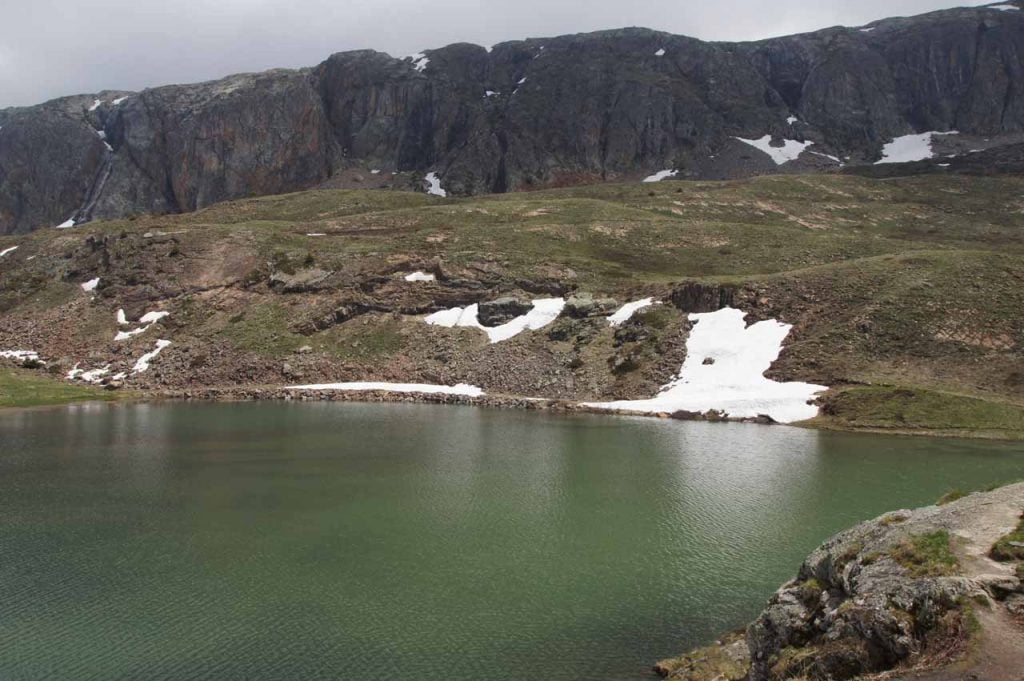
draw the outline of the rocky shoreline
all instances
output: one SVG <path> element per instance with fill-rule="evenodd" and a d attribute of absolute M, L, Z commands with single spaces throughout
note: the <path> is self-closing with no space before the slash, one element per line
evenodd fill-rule
<path fill-rule="evenodd" d="M 758 618 L 743 631 L 732 633 L 710 646 L 658 663 L 653 669 L 662 676 L 680 681 L 770 681 L 786 679 L 915 679 L 933 681 L 1015 681 L 1024 667 L 1024 544 L 1017 540 L 1024 527 L 1024 482 L 989 492 L 974 494 L 947 504 L 889 513 L 834 536 L 812 553 L 802 565 L 796 578 L 779 589 Z M 1014 547 L 1010 552 L 994 550 L 997 545 Z"/>
<path fill-rule="evenodd" d="M 299 389 L 284 387 L 225 387 L 176 390 L 164 390 L 145 393 L 144 398 L 161 401 L 246 402 L 280 401 L 315 402 L 410 403 L 425 403 L 523 410 L 627 416 L 695 421 L 741 423 L 755 423 L 765 425 L 777 425 L 775 421 L 765 416 L 754 418 L 732 419 L 714 410 L 704 413 L 681 411 L 670 413 L 647 413 L 616 409 L 603 409 L 577 401 L 504 395 L 491 395 L 471 396 L 455 394 L 403 393 L 381 390 L 356 391 Z"/>

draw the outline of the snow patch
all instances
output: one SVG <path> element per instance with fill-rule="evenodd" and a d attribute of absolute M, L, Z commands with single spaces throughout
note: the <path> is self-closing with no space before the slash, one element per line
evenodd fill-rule
<path fill-rule="evenodd" d="M 660 57 L 661 57 L 665 56 L 666 52 L 666 51 L 663 47 L 655 52 L 655 56 Z"/>
<path fill-rule="evenodd" d="M 864 28 L 860 29 L 860 32 L 867 33 L 873 32 L 876 29 L 873 27 L 867 27 L 869 28 Z"/>
<path fill-rule="evenodd" d="M 326 233 L 307 233 L 306 236 L 309 237 L 321 237 L 326 236 Z"/>
<path fill-rule="evenodd" d="M 0 351 L 0 358 L 9 359 L 13 359 L 21 361 L 24 360 L 32 360 L 39 361 L 39 356 L 37 352 L 28 350 L 6 350 L 4 351 Z"/>
<path fill-rule="evenodd" d="M 422 73 L 430 62 L 430 59 L 422 53 L 417 53 L 411 57 L 413 64 L 413 68 L 418 72 Z"/>
<path fill-rule="evenodd" d="M 96 110 L 101 106 L 103 102 L 99 99 L 95 99 L 92 105 L 89 107 L 88 112 L 92 112 Z"/>
<path fill-rule="evenodd" d="M 100 140 L 102 140 L 107 151 L 113 152 L 113 148 L 107 140 L 107 136 L 104 130 L 96 130 L 96 133 Z"/>
<path fill-rule="evenodd" d="M 460 327 L 476 328 L 486 333 L 492 344 L 510 339 L 527 330 L 538 330 L 552 323 L 561 313 L 565 305 L 563 297 L 555 299 L 539 299 L 533 301 L 533 308 L 527 313 L 497 327 L 485 327 L 478 321 L 478 305 L 474 304 L 464 308 L 454 308 L 429 315 L 424 321 L 428 324 L 447 328 Z"/>
<path fill-rule="evenodd" d="M 100 278 L 95 278 L 81 284 L 81 288 L 86 292 L 91 292 L 95 291 L 100 281 Z"/>
<path fill-rule="evenodd" d="M 0 257 L 3 257 L 19 248 L 19 246 L 13 246 L 0 251 Z"/>
<path fill-rule="evenodd" d="M 66 229 L 75 227 L 75 222 L 73 218 L 72 218 L 62 223 L 55 228 L 60 229 Z"/>
<path fill-rule="evenodd" d="M 129 99 L 129 96 L 125 96 L 113 100 L 112 103 L 115 107 L 120 105 L 128 99 Z"/>
<path fill-rule="evenodd" d="M 780 147 L 771 146 L 772 138 L 770 134 L 758 139 L 746 139 L 738 137 L 734 138 L 757 149 L 769 155 L 777 165 L 782 165 L 799 157 L 807 147 L 813 145 L 813 142 L 801 142 L 787 139 L 783 140 L 784 145 Z"/>
<path fill-rule="evenodd" d="M 932 147 L 934 135 L 959 135 L 957 131 L 943 132 L 933 132 L 901 136 L 884 145 L 882 153 L 883 158 L 875 163 L 876 165 L 883 164 L 911 162 L 931 159 L 935 155 Z"/>
<path fill-rule="evenodd" d="M 126 331 L 119 331 L 115 336 L 114 341 L 123 341 L 146 332 L 152 325 L 171 314 L 165 311 L 145 313 L 137 322 L 132 322 L 127 319 L 123 309 L 117 310 L 117 321 L 118 325 L 125 325 L 136 324 L 143 325 L 138 328 Z"/>
<path fill-rule="evenodd" d="M 155 349 L 139 358 L 133 367 L 132 373 L 138 373 L 144 372 L 150 368 L 150 362 L 158 356 L 162 350 L 171 345 L 171 342 L 167 340 L 157 340 Z"/>
<path fill-rule="evenodd" d="M 432 282 L 436 280 L 435 274 L 426 273 L 421 271 L 416 271 L 405 276 L 404 279 L 407 282 Z"/>
<path fill-rule="evenodd" d="M 634 314 L 644 309 L 660 303 L 654 301 L 653 298 L 646 298 L 641 300 L 625 304 L 614 313 L 608 317 L 609 324 L 614 327 L 619 326 L 631 319 Z"/>
<path fill-rule="evenodd" d="M 458 384 L 454 386 L 448 386 L 425 384 L 412 384 L 377 382 L 353 382 L 349 383 L 318 384 L 295 386 L 290 386 L 286 389 L 296 390 L 379 391 L 402 393 L 433 394 L 459 395 L 473 397 L 478 397 L 484 395 L 484 391 L 478 387 L 466 384 Z"/>
<path fill-rule="evenodd" d="M 370 173 L 373 175 L 378 175 L 382 172 L 378 169 L 371 169 Z"/>
<path fill-rule="evenodd" d="M 752 418 L 765 414 L 780 423 L 791 423 L 817 416 L 818 408 L 809 402 L 828 387 L 798 382 L 782 383 L 766 379 L 764 374 L 777 359 L 792 327 L 774 320 L 762 321 L 747 327 L 744 312 L 729 307 L 716 312 L 690 315 L 689 319 L 695 323 L 687 344 L 687 357 L 676 380 L 663 387 L 660 393 L 652 399 L 587 404 L 594 408 L 644 413 L 666 413 L 685 411 L 705 413 L 712 410 L 723 412 L 730 418 Z"/>
<path fill-rule="evenodd" d="M 168 316 L 171 313 L 164 311 L 158 312 L 148 312 L 139 319 L 139 323 L 144 324 L 152 324 Z"/>
<path fill-rule="evenodd" d="M 645 183 L 655 183 L 678 175 L 678 170 L 663 170 L 647 177 L 642 181 Z"/>
<path fill-rule="evenodd" d="M 845 165 L 841 159 L 835 156 L 830 155 L 820 152 L 810 151 L 811 154 L 828 159 L 835 162 L 841 166 Z"/>
<path fill-rule="evenodd" d="M 1003 4 L 995 5 L 987 6 L 986 9 L 1005 11 L 1020 11 L 1019 7 L 1013 5 Z"/>
<path fill-rule="evenodd" d="M 430 172 L 424 178 L 428 185 L 427 193 L 434 196 L 445 197 L 447 196 L 447 192 L 442 188 L 440 180 L 435 172 Z"/>
<path fill-rule="evenodd" d="M 786 120 L 787 124 L 791 126 L 800 121 L 798 118 L 794 116 L 789 116 Z"/>
<path fill-rule="evenodd" d="M 489 98 L 491 97 L 498 96 L 502 93 L 496 91 L 488 90 L 486 91 L 485 92 L 485 98 Z"/>
<path fill-rule="evenodd" d="M 139 328 L 127 331 L 120 331 L 115 335 L 114 340 L 117 341 L 122 341 L 127 340 L 135 336 L 143 333 L 148 330 L 148 326 Z"/>
<path fill-rule="evenodd" d="M 110 370 L 110 365 L 104 366 L 106 367 L 83 372 L 80 373 L 79 378 L 84 381 L 91 383 L 96 383 L 101 381 L 103 376 L 107 375 Z"/>

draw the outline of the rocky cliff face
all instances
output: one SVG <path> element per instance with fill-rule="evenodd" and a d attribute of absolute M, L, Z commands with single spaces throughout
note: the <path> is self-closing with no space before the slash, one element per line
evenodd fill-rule
<path fill-rule="evenodd" d="M 1024 13 L 1013 1 L 987 8 L 960 9 L 752 43 L 709 43 L 639 28 L 500 44 L 490 51 L 462 43 L 401 60 L 371 50 L 336 54 L 313 69 L 234 76 L 210 83 L 68 97 L 34 107 L 0 111 L 0 234 L 140 212 L 184 212 L 232 198 L 371 181 L 372 186 L 421 189 L 424 174 L 436 171 L 446 191 L 458 194 L 507 191 L 596 181 L 633 180 L 670 168 L 680 177 L 723 178 L 765 173 L 824 170 L 875 162 L 887 140 L 916 132 L 957 130 L 966 135 L 963 152 L 1020 140 L 1024 130 Z M 768 134 L 779 149 L 785 140 L 813 144 L 785 163 L 735 138 L 762 139 Z"/>

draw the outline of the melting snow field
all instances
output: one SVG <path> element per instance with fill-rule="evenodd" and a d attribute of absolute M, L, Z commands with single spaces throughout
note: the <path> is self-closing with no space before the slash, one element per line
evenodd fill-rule
<path fill-rule="evenodd" d="M 447 328 L 462 327 L 476 328 L 486 333 L 492 344 L 512 338 L 527 330 L 537 330 L 549 325 L 560 315 L 565 305 L 565 300 L 561 298 L 555 299 L 539 299 L 533 301 L 533 310 L 498 327 L 485 327 L 478 321 L 478 305 L 471 305 L 465 308 L 454 308 L 435 313 L 425 318 L 425 323 Z"/>
<path fill-rule="evenodd" d="M 164 311 L 159 312 L 151 312 L 147 313 L 140 318 L 136 324 L 143 325 L 138 328 L 127 331 L 119 331 L 114 338 L 115 341 L 122 341 L 143 333 L 149 329 L 154 324 L 167 316 L 171 313 Z M 123 309 L 119 309 L 117 313 L 117 323 L 122 326 L 132 324 L 126 317 Z"/>
<path fill-rule="evenodd" d="M 0 251 L 0 257 L 3 257 L 16 250 L 20 247 L 17 246 L 13 246 Z"/>
<path fill-rule="evenodd" d="M 935 155 L 932 146 L 934 135 L 958 135 L 956 131 L 950 132 L 929 132 L 898 137 L 884 146 L 882 152 L 883 158 L 875 163 L 876 165 L 883 164 L 911 162 L 931 159 Z"/>
<path fill-rule="evenodd" d="M 421 271 L 417 271 L 406 275 L 403 279 L 407 282 L 432 282 L 436 280 L 436 278 L 434 274 L 425 273 Z"/>
<path fill-rule="evenodd" d="M 772 135 L 766 135 L 762 138 L 753 140 L 736 137 L 736 139 L 761 151 L 769 155 L 777 165 L 782 165 L 790 161 L 797 159 L 813 142 L 801 142 L 793 140 L 783 140 L 785 146 L 779 147 L 771 146 L 772 139 Z"/>
<path fill-rule="evenodd" d="M 171 342 L 167 340 L 157 340 L 156 343 L 155 349 L 139 358 L 132 369 L 133 373 L 139 373 L 147 371 L 150 366 L 150 362 L 158 356 L 162 350 L 171 345 Z"/>
<path fill-rule="evenodd" d="M 655 174 L 647 177 L 642 181 L 645 183 L 655 183 L 678 175 L 678 170 L 662 170 Z"/>
<path fill-rule="evenodd" d="M 424 178 L 428 185 L 427 194 L 443 197 L 447 197 L 447 192 L 442 188 L 440 180 L 435 172 L 430 172 Z"/>
<path fill-rule="evenodd" d="M 608 317 L 609 324 L 614 327 L 619 326 L 631 319 L 634 314 L 653 305 L 660 304 L 655 302 L 652 298 L 646 298 L 641 300 L 625 304 L 614 313 Z"/>
<path fill-rule="evenodd" d="M 478 397 L 484 395 L 484 391 L 480 387 L 464 384 L 458 384 L 454 386 L 446 386 L 426 384 L 411 384 L 376 382 L 353 382 L 349 383 L 317 384 L 298 386 L 290 386 L 286 389 L 298 390 L 381 391 L 403 393 L 436 394 L 461 395 L 472 397 Z"/>
<path fill-rule="evenodd" d="M 818 408 L 808 402 L 828 387 L 798 382 L 782 383 L 767 379 L 764 374 L 778 357 L 784 341 L 792 327 L 774 320 L 764 321 L 747 326 L 744 320 L 745 312 L 731 308 L 726 308 L 716 312 L 689 315 L 695 324 L 687 344 L 687 356 L 678 378 L 667 386 L 653 399 L 587 404 L 594 408 L 647 413 L 668 413 L 682 411 L 705 413 L 712 410 L 721 411 L 731 418 L 752 418 L 765 414 L 780 423 L 790 423 L 812 418 L 818 414 Z"/>

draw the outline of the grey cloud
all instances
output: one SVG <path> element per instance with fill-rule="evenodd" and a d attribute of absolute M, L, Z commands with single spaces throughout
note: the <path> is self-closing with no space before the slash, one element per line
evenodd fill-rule
<path fill-rule="evenodd" d="M 31 104 L 62 95 L 114 89 L 136 90 L 155 85 L 206 80 L 237 72 L 314 65 L 332 52 L 369 47 L 399 56 L 459 41 L 487 45 L 507 40 L 630 26 L 642 26 L 712 40 L 749 40 L 817 29 L 838 24 L 854 26 L 892 15 L 908 15 L 965 4 L 978 5 L 986 2 L 945 2 L 938 0 L 721 0 L 712 3 L 687 0 L 339 0 L 130 0 L 7 0 L 0 26 L 0 107 Z"/>

